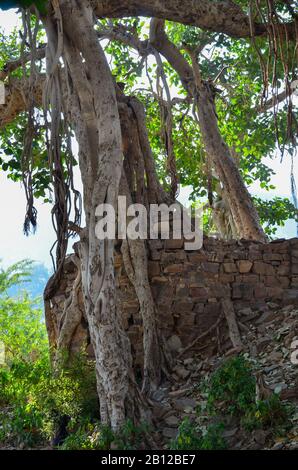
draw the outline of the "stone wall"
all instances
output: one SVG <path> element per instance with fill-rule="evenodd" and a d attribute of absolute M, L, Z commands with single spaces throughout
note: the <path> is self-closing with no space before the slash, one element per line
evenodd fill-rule
<path fill-rule="evenodd" d="M 222 241 L 205 237 L 202 249 L 198 251 L 183 251 L 183 240 L 151 241 L 149 251 L 149 274 L 153 295 L 157 305 L 158 325 L 173 351 L 187 345 L 214 324 L 221 313 L 221 300 L 227 298 L 232 300 L 236 314 L 243 329 L 254 317 L 265 315 L 268 310 L 268 303 L 279 305 L 298 304 L 298 238 L 290 240 L 278 240 L 265 245 L 247 241 Z M 123 324 L 130 338 L 134 357 L 137 365 L 142 363 L 142 325 L 137 299 L 123 267 L 121 255 L 116 255 L 115 262 L 123 316 Z M 71 254 L 66 263 L 64 277 L 60 290 L 51 303 L 51 317 L 57 325 L 62 314 L 64 302 L 69 293 L 76 274 Z M 89 343 L 87 324 L 83 319 L 73 338 L 72 349 L 77 351 L 84 341 Z M 221 327 L 221 345 L 216 346 L 225 348 L 229 341 L 226 327 L 224 323 Z M 210 337 L 210 347 L 214 346 Z M 91 353 L 90 344 L 87 349 Z M 203 346 L 198 343 L 197 348 Z"/>

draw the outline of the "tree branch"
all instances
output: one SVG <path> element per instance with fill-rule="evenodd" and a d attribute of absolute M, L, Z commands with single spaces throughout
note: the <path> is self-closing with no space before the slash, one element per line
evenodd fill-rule
<path fill-rule="evenodd" d="M 155 17 L 167 20 L 178 22 L 183 24 L 196 26 L 202 29 L 226 34 L 232 37 L 243 38 L 252 36 L 251 34 L 248 15 L 244 13 L 240 6 L 229 0 L 214 1 L 210 0 L 202 0 L 198 1 L 188 0 L 169 0 L 165 1 L 155 0 L 91 0 L 94 12 L 98 18 L 117 18 L 141 16 L 150 17 Z M 295 21 L 287 23 L 280 24 L 280 33 L 291 40 L 295 40 L 296 36 L 295 27 Z M 255 36 L 268 35 L 266 24 L 254 23 L 254 32 Z"/>
<path fill-rule="evenodd" d="M 16 70 L 23 65 L 23 64 L 31 61 L 32 55 L 31 53 L 28 53 L 23 56 L 9 62 L 3 66 L 2 70 L 0 70 L 0 80 L 2 81 L 6 79 L 12 72 Z M 45 45 L 41 47 L 36 51 L 35 58 L 37 60 L 41 60 L 46 57 L 45 56 L 46 52 L 46 47 Z"/>
<path fill-rule="evenodd" d="M 141 56 L 145 57 L 152 53 L 152 49 L 147 39 L 143 41 L 139 39 L 136 35 L 129 33 L 124 25 L 118 24 L 119 25 L 114 25 L 109 28 L 103 28 L 99 27 L 98 34 L 99 39 L 108 39 L 113 41 L 118 41 L 136 50 Z"/>
<path fill-rule="evenodd" d="M 164 21 L 159 19 L 151 19 L 150 30 L 150 42 L 155 49 L 165 57 L 165 58 L 173 68 L 177 72 L 184 87 L 192 95 L 193 90 L 191 86 L 194 80 L 193 71 L 191 66 L 183 56 L 180 51 L 168 38 L 164 30 Z"/>
<path fill-rule="evenodd" d="M 284 90 L 277 95 L 275 96 L 276 95 L 273 96 L 262 105 L 257 108 L 257 112 L 261 113 L 266 112 L 270 110 L 287 99 L 288 97 L 292 95 L 294 91 L 290 87 L 289 90 Z"/>

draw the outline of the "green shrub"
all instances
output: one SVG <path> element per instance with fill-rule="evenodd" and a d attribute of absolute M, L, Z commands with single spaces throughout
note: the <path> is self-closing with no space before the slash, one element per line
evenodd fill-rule
<path fill-rule="evenodd" d="M 207 429 L 206 433 L 203 433 L 201 429 L 191 422 L 189 418 L 185 418 L 180 425 L 178 429 L 178 434 L 176 438 L 170 444 L 170 450 L 214 450 L 225 449 L 226 445 L 224 439 L 222 435 L 223 429 L 223 424 L 216 424 L 210 425 Z"/>
<path fill-rule="evenodd" d="M 276 429 L 283 426 L 286 426 L 289 420 L 289 408 L 281 402 L 278 395 L 272 394 L 269 399 L 260 401 L 257 404 L 255 400 L 256 394 L 256 383 L 251 366 L 247 360 L 241 355 L 228 360 L 213 373 L 209 381 L 205 383 L 204 390 L 207 395 L 207 411 L 212 414 L 220 413 L 224 415 L 230 415 L 238 417 L 243 427 L 247 430 L 272 428 Z"/>
<path fill-rule="evenodd" d="M 6 270 L 0 269 L 0 340 L 5 344 L 5 365 L 0 367 L 0 404 L 3 409 L 1 416 L 0 442 L 7 441 L 31 446 L 42 440 L 51 438 L 55 431 L 56 424 L 62 416 L 69 416 L 74 427 L 83 420 L 91 420 L 97 417 L 98 405 L 94 365 L 92 361 L 88 361 L 85 354 L 79 354 L 74 357 L 69 365 L 60 370 L 53 371 L 50 362 L 46 329 L 41 310 L 35 308 L 35 302 L 31 300 L 25 292 L 17 298 L 10 298 L 7 291 L 13 286 L 27 279 L 30 274 L 30 263 L 24 262 L 17 264 Z"/>
<path fill-rule="evenodd" d="M 1 387 L 0 396 L 1 406 L 3 409 L 1 419 L 2 428 L 1 429 L 0 440 L 14 443 L 16 444 L 23 443 L 30 446 L 40 441 L 42 437 L 40 430 L 43 418 L 41 413 L 34 406 L 30 400 L 30 395 L 29 390 L 32 389 L 32 384 L 30 383 L 31 377 L 35 377 L 35 363 L 26 363 L 16 362 L 11 365 L 11 368 L 2 368 L 0 375 Z"/>
<path fill-rule="evenodd" d="M 139 427 L 134 425 L 131 420 L 128 420 L 120 431 L 116 435 L 110 428 L 101 425 L 100 421 L 88 422 L 79 425 L 76 430 L 69 435 L 58 449 L 65 450 L 110 450 L 113 443 L 113 449 L 126 450 L 136 450 L 139 448 L 144 436 L 148 429 L 147 424 L 141 424 Z"/>
<path fill-rule="evenodd" d="M 241 355 L 228 360 L 213 373 L 205 389 L 208 396 L 207 401 L 207 410 L 213 414 L 220 410 L 225 410 L 226 413 L 233 415 L 241 415 L 250 406 L 254 403 L 255 397 L 255 379 L 252 374 L 252 370 L 248 361 Z"/>
<path fill-rule="evenodd" d="M 110 428 L 103 426 L 101 426 L 100 422 L 93 422 L 95 423 L 86 422 L 86 423 L 79 425 L 75 432 L 70 433 L 70 434 L 59 448 L 59 449 L 64 450 L 106 450 L 110 449 L 111 444 L 114 439 L 114 435 Z"/>
<path fill-rule="evenodd" d="M 241 421 L 244 428 L 250 431 L 250 430 L 262 428 L 263 429 L 270 428 L 277 429 L 287 425 L 289 421 L 290 411 L 289 406 L 283 404 L 277 394 L 273 394 L 266 400 L 259 401 L 257 404 L 254 404 L 247 409 Z"/>
<path fill-rule="evenodd" d="M 149 432 L 149 428 L 146 423 L 142 423 L 137 426 L 130 419 L 126 421 L 126 422 L 120 431 L 115 437 L 114 442 L 115 446 L 120 450 L 137 450 L 140 446 L 140 445 L 144 438 L 145 434 Z"/>
<path fill-rule="evenodd" d="M 33 264 L 27 261 L 23 261 L 12 266 L 6 270 L 0 269 L 0 342 L 3 343 L 5 350 L 5 361 L 8 366 L 18 363 L 30 363 L 40 357 L 48 354 L 48 340 L 42 310 L 35 306 L 39 303 L 39 299 L 33 300 L 29 298 L 28 294 L 24 291 L 17 297 L 10 297 L 8 292 L 12 287 L 23 283 L 27 281 Z"/>
<path fill-rule="evenodd" d="M 25 363 L 17 360 L 8 367 L 2 369 L 0 375 L 0 400 L 3 406 L 8 406 L 10 410 L 9 420 L 3 419 L 1 440 L 4 440 L 3 433 L 8 441 L 15 442 L 20 440 L 26 445 L 32 445 L 42 440 L 52 438 L 55 431 L 56 424 L 61 416 L 69 416 L 73 425 L 77 424 L 83 419 L 93 419 L 98 409 L 96 389 L 94 367 L 84 356 L 80 355 L 68 369 L 54 372 L 50 364 L 49 359 L 46 355 L 33 362 Z"/>
<path fill-rule="evenodd" d="M 223 422 L 218 424 L 212 424 L 208 426 L 206 434 L 203 435 L 201 443 L 200 449 L 205 450 L 216 450 L 225 449 L 226 447 L 226 443 L 224 438 L 223 436 L 224 426 Z"/>
<path fill-rule="evenodd" d="M 67 415 L 73 420 L 78 420 L 80 416 L 92 418 L 98 407 L 94 366 L 93 361 L 88 361 L 84 354 L 79 354 L 74 358 L 72 363 L 68 368 L 52 371 L 51 369 L 45 372 L 39 381 L 31 391 L 31 399 L 37 407 L 47 413 L 50 419 L 60 416 Z"/>

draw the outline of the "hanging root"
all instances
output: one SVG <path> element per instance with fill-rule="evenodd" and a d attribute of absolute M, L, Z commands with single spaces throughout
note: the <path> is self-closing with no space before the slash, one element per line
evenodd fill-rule
<path fill-rule="evenodd" d="M 81 197 L 79 192 L 75 189 L 73 179 L 73 166 L 74 158 L 72 153 L 70 135 L 70 127 L 67 122 L 67 107 L 63 100 L 61 78 L 61 73 L 59 61 L 63 51 L 64 41 L 63 20 L 59 5 L 56 0 L 52 2 L 53 12 L 44 18 L 44 24 L 48 38 L 46 57 L 47 61 L 47 81 L 43 98 L 44 116 L 46 128 L 50 127 L 50 139 L 47 132 L 47 149 L 55 201 L 52 211 L 52 220 L 54 229 L 56 233 L 56 241 L 52 248 L 51 253 L 55 273 L 45 291 L 44 298 L 49 299 L 54 295 L 59 286 L 63 265 L 67 251 L 69 237 L 75 235 L 69 229 L 69 218 L 72 208 L 74 208 L 74 224 L 79 226 L 81 218 Z M 67 148 L 62 158 L 62 152 L 63 144 Z M 54 247 L 56 249 L 55 260 L 52 254 Z M 61 122 L 62 112 L 64 116 L 64 123 Z M 49 114 L 51 119 L 48 127 L 48 118 Z M 65 180 L 65 165 L 67 170 Z"/>
<path fill-rule="evenodd" d="M 263 80 L 263 90 L 260 109 L 266 109 L 269 103 L 273 110 L 275 126 L 276 141 L 283 155 L 286 145 L 291 145 L 293 149 L 297 143 L 297 137 L 298 125 L 293 108 L 291 83 L 298 78 L 298 73 L 297 65 L 298 59 L 298 18 L 290 1 L 283 1 L 283 13 L 276 9 L 275 0 L 266 0 L 264 3 L 259 0 L 251 0 L 249 11 L 251 35 L 252 43 L 258 56 Z M 257 21 L 266 25 L 266 36 L 268 39 L 269 57 L 265 57 L 255 37 L 255 32 L 252 24 Z M 281 126 L 278 120 L 279 105 L 281 98 L 285 103 L 287 114 L 286 134 L 284 139 L 281 133 Z M 287 23 L 284 23 L 284 15 L 291 16 L 293 24 L 293 37 L 289 38 L 289 33 L 287 29 Z M 284 82 L 284 92 L 279 92 L 280 80 Z M 281 65 L 282 69 L 282 77 L 279 70 Z"/>
<path fill-rule="evenodd" d="M 32 149 L 33 147 L 34 138 L 38 131 L 39 122 L 35 113 L 35 94 L 34 92 L 38 78 L 38 74 L 36 66 L 37 52 L 37 36 L 39 29 L 39 21 L 37 20 L 32 30 L 31 15 L 27 10 L 23 10 L 22 15 L 24 34 L 22 35 L 21 56 L 23 75 L 26 76 L 26 63 L 25 59 L 26 55 L 25 48 L 29 44 L 31 53 L 30 60 L 30 74 L 28 84 L 28 93 L 25 99 L 27 103 L 27 125 L 25 130 L 23 150 L 21 158 L 22 179 L 25 191 L 27 204 L 25 218 L 23 227 L 24 233 L 28 236 L 31 230 L 35 233 L 37 225 L 37 211 L 34 205 L 34 199 L 33 180 L 32 176 L 34 167 L 34 162 Z"/>
<path fill-rule="evenodd" d="M 166 360 L 161 347 L 160 334 L 157 327 L 157 313 L 148 278 L 148 257 L 144 240 L 132 240 L 128 238 L 122 242 L 121 250 L 125 269 L 129 279 L 134 287 L 140 306 L 140 312 L 143 323 L 143 336 L 144 362 L 142 392 L 148 395 L 159 387 L 161 380 L 161 371 L 166 372 L 167 368 Z M 131 201 L 131 197 L 125 175 L 123 174 L 121 185 L 121 190 L 126 196 L 129 204 Z"/>
<path fill-rule="evenodd" d="M 135 203 L 147 205 L 151 203 L 159 204 L 163 202 L 169 202 L 172 198 L 163 189 L 160 184 L 156 173 L 154 161 L 146 128 L 144 106 L 135 98 L 125 98 L 118 90 L 118 95 L 124 156 L 124 169 L 120 185 L 120 194 L 125 195 L 128 204 Z M 148 257 L 145 240 L 133 240 L 127 239 L 122 242 L 122 252 L 125 270 L 135 290 L 139 303 L 144 330 L 143 335 L 144 357 L 144 366 L 142 392 L 149 395 L 161 384 L 161 371 L 167 376 L 172 364 L 172 358 L 157 327 L 157 313 L 148 278 Z"/>
<path fill-rule="evenodd" d="M 158 51 L 154 50 L 157 66 L 157 82 L 156 87 L 161 119 L 161 129 L 162 139 L 165 145 L 167 156 L 167 171 L 170 177 L 171 185 L 171 195 L 174 200 L 176 198 L 178 191 L 178 177 L 174 150 L 173 135 L 173 127 L 172 104 L 170 90 L 167 81 L 166 75 L 160 55 Z M 163 94 L 163 90 L 159 82 L 161 81 L 166 94 L 166 100 L 164 103 Z"/>

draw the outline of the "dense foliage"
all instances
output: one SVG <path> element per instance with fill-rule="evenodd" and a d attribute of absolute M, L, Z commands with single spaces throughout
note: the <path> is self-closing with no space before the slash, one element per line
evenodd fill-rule
<path fill-rule="evenodd" d="M 28 8 L 33 5 L 35 5 L 38 10 L 43 13 L 47 10 L 46 9 L 47 0 L 1 0 L 0 3 L 0 9 L 7 10 L 13 8 Z"/>
<path fill-rule="evenodd" d="M 91 418 L 97 408 L 97 399 L 93 366 L 81 355 L 73 362 L 71 367 L 67 370 L 53 371 L 50 361 L 47 337 L 42 310 L 36 307 L 38 300 L 32 300 L 24 290 L 17 298 L 8 296 L 8 290 L 14 285 L 23 281 L 30 274 L 28 263 L 24 262 L 13 266 L 6 270 L 1 270 L 0 277 L 0 342 L 4 345 L 5 357 L 5 364 L 0 365 L 0 413 L 1 417 L 0 440 L 15 445 L 33 445 L 52 437 L 60 417 L 66 415 L 71 419 L 71 425 L 75 426 L 78 421 L 87 417 Z"/>
<path fill-rule="evenodd" d="M 205 45 L 199 59 L 203 79 L 216 82 L 216 104 L 219 128 L 225 140 L 231 149 L 244 181 L 248 187 L 252 185 L 268 192 L 268 197 L 255 197 L 255 203 L 265 230 L 273 238 L 279 226 L 283 227 L 287 219 L 297 219 L 297 208 L 292 200 L 274 195 L 275 188 L 271 181 L 274 173 L 267 158 L 280 158 L 279 147 L 284 155 L 284 165 L 288 164 L 295 151 L 288 130 L 285 104 L 281 103 L 277 109 L 262 110 L 263 78 L 258 51 L 262 50 L 263 55 L 269 54 L 265 40 L 257 38 L 257 49 L 252 42 L 227 37 L 221 34 L 204 32 L 195 27 L 166 22 L 166 33 L 190 64 L 188 49 L 201 44 Z M 192 187 L 191 200 L 205 204 L 205 230 L 210 233 L 218 231 L 209 205 L 212 200 L 214 207 L 220 206 L 222 198 L 221 185 L 209 164 L 200 133 L 195 113 L 187 98 L 187 94 L 176 71 L 165 60 L 158 64 L 155 57 L 143 51 L 136 51 L 128 40 L 123 42 L 114 35 L 113 39 L 102 43 L 110 61 L 113 75 L 127 95 L 134 94 L 142 100 L 146 107 L 148 131 L 160 179 L 166 188 L 170 183 L 167 168 L 167 139 L 165 133 L 165 118 L 166 86 L 161 76 L 165 77 L 169 87 L 171 101 L 173 146 L 180 185 Z M 1 152 L 0 167 L 15 181 L 22 180 L 24 167 L 22 142 L 24 141 L 27 115 L 23 113 L 12 123 L 0 131 Z M 52 202 L 51 176 L 48 166 L 45 124 L 37 109 L 35 115 L 35 134 L 32 150 L 32 161 L 30 171 L 34 197 L 40 197 L 47 202 Z M 145 44 L 149 37 L 149 20 L 141 18 L 119 20 L 99 20 L 97 26 L 99 34 L 104 39 L 108 36 L 107 31 L 120 31 L 125 38 L 133 37 L 138 44 Z M 3 68 L 6 63 L 19 57 L 22 49 L 26 52 L 28 48 L 16 31 L 9 36 L 2 35 L 0 47 L 0 64 Z M 275 79 L 282 90 L 285 71 L 281 62 L 276 62 Z M 21 77 L 25 70 L 29 71 L 29 64 L 12 71 L 11 76 Z M 38 33 L 37 50 L 44 45 L 45 40 L 42 27 Z M 66 163 L 68 150 L 66 141 L 62 149 L 62 157 Z M 1 2 L 6 8 L 16 3 L 33 4 L 28 0 L 23 2 Z M 297 120 L 297 110 L 295 105 L 293 111 L 293 126 Z M 34 2 L 41 9 L 44 2 Z M 44 70 L 43 61 L 37 66 Z M 287 55 L 293 53 L 290 45 Z M 65 177 L 68 170 L 65 164 Z"/>
<path fill-rule="evenodd" d="M 32 300 L 23 288 L 18 297 L 11 297 L 8 293 L 11 288 L 29 279 L 32 263 L 25 261 L 0 271 L 0 344 L 5 354 L 5 363 L 0 365 L 0 446 L 20 448 L 47 447 L 55 435 L 63 417 L 67 417 L 67 429 L 68 437 L 61 444 L 61 449 L 69 450 L 76 449 L 108 449 L 112 447 L 122 449 L 137 449 L 148 429 L 146 425 L 136 427 L 129 419 L 122 430 L 116 435 L 108 428 L 100 424 L 98 413 L 98 401 L 96 391 L 94 364 L 82 353 L 75 356 L 69 366 L 63 369 L 53 367 L 50 360 L 46 330 L 42 310 L 36 307 L 38 299 Z"/>

